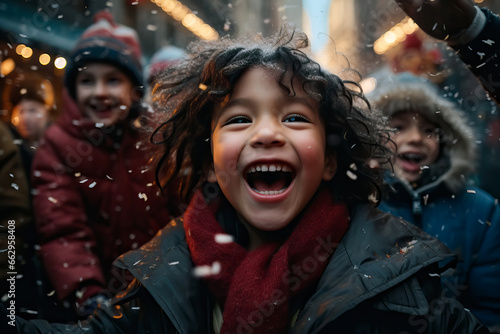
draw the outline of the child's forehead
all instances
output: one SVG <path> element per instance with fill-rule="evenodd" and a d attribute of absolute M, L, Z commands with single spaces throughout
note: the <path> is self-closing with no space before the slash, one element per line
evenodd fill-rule
<path fill-rule="evenodd" d="M 410 110 L 401 110 L 396 112 L 390 117 L 391 122 L 392 121 L 403 120 L 405 121 L 416 122 L 420 124 L 429 124 L 433 125 L 436 123 L 432 121 L 423 113 L 418 111 Z"/>

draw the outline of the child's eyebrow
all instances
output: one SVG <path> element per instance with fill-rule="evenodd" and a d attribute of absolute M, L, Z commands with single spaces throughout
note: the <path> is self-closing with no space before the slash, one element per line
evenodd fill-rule
<path fill-rule="evenodd" d="M 304 105 L 309 108 L 314 110 L 315 106 L 311 102 L 311 98 L 305 97 L 290 96 L 286 96 L 281 99 L 279 99 L 279 103 L 284 105 L 288 105 L 292 104 L 297 103 Z M 256 102 L 251 99 L 245 98 L 237 98 L 228 101 L 222 108 L 222 113 L 226 109 L 235 106 L 242 106 L 251 108 L 256 106 Z"/>

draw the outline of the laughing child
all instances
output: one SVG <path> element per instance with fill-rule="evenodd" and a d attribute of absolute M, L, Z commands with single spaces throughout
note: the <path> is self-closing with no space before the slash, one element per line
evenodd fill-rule
<path fill-rule="evenodd" d="M 455 272 L 442 275 L 443 284 L 448 296 L 457 298 L 482 322 L 492 328 L 500 328 L 500 218 L 500 209 L 493 197 L 478 187 L 466 185 L 465 179 L 474 171 L 475 153 L 475 138 L 464 114 L 451 102 L 438 95 L 437 88 L 430 83 L 405 73 L 396 77 L 394 83 L 388 84 L 371 101 L 389 120 L 392 141 L 396 144 L 394 166 L 394 174 L 387 177 L 390 190 L 386 192 L 379 208 L 413 223 L 431 235 L 439 239 L 458 255 L 458 264 Z"/>
<path fill-rule="evenodd" d="M 145 246 L 121 256 L 116 263 L 132 272 L 136 279 L 123 294 L 111 303 L 102 305 L 92 317 L 79 328 L 55 327 L 76 332 L 87 329 L 89 333 L 348 333 L 440 332 L 482 332 L 485 328 L 455 300 L 441 298 L 438 263 L 451 255 L 445 246 L 413 225 L 377 210 L 379 170 L 370 168 L 369 161 L 386 157 L 373 120 L 361 110 L 365 100 L 355 87 L 323 69 L 304 53 L 309 41 L 303 33 L 284 28 L 278 35 L 268 39 L 200 41 L 190 46 L 188 57 L 181 63 L 166 70 L 154 92 L 154 102 L 168 118 L 155 132 L 152 140 L 162 146 L 156 177 L 164 188 L 182 179 L 179 190 L 190 203 L 183 217 L 173 221 Z M 17 323 L 28 332 L 48 323 Z"/>
<path fill-rule="evenodd" d="M 125 288 L 130 281 L 130 274 L 112 268 L 112 263 L 118 256 L 147 242 L 164 226 L 170 214 L 167 208 L 168 200 L 159 194 L 154 184 L 154 170 L 147 168 L 149 158 L 142 145 L 142 128 L 136 120 L 143 109 L 141 101 L 143 80 L 142 76 L 140 44 L 135 30 L 115 23 L 109 12 L 102 11 L 96 14 L 94 23 L 86 29 L 77 43 L 67 66 L 65 75 L 64 110 L 59 120 L 48 129 L 34 159 L 32 181 L 36 192 L 33 200 L 41 246 L 40 252 L 45 269 L 59 301 L 76 308 L 83 315 L 92 311 L 104 294 L 115 294 Z"/>

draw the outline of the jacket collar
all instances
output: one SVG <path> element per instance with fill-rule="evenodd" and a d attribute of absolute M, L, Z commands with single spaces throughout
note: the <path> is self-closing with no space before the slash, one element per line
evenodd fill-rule
<path fill-rule="evenodd" d="M 322 277 L 318 284 L 316 291 L 306 304 L 292 331 L 296 333 L 313 332 L 322 328 L 362 302 L 392 288 L 427 266 L 452 257 L 453 255 L 443 244 L 411 224 L 366 205 L 360 205 L 353 211 L 350 228 L 340 243 Z M 415 295 L 404 299 L 399 295 L 394 299 L 385 300 L 384 307 L 393 304 L 395 309 L 412 314 L 425 314 L 428 310 L 428 304 L 423 296 L 423 292 L 418 289 L 407 290 Z M 386 245 L 393 245 L 389 249 Z"/>

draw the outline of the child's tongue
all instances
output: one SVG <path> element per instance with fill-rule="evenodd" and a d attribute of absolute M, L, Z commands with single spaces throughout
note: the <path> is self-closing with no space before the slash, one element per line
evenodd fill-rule
<path fill-rule="evenodd" d="M 286 186 L 286 180 L 283 178 L 276 179 L 271 182 L 267 182 L 264 180 L 260 178 L 256 178 L 252 183 L 252 188 L 260 192 L 269 191 L 279 191 L 285 188 Z"/>

